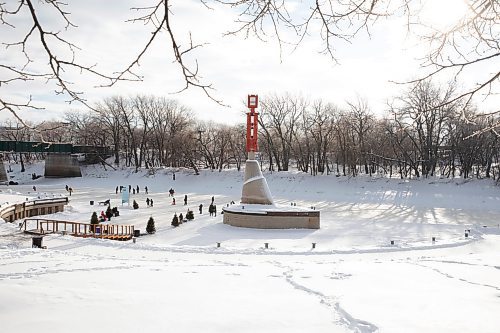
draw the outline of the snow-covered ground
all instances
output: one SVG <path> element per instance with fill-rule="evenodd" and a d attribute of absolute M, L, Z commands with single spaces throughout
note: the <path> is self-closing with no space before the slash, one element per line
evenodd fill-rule
<path fill-rule="evenodd" d="M 171 170 L 159 170 L 154 174 L 124 170 L 108 171 L 92 166 L 85 168 L 83 179 L 30 179 L 31 173 L 43 174 L 42 165 L 33 165 L 24 174 L 11 174 L 21 185 L 0 187 L 0 202 L 13 201 L 17 192 L 21 201 L 30 196 L 66 195 L 65 184 L 75 189 L 64 212 L 46 216 L 62 220 L 88 222 L 92 212 L 105 209 L 96 202 L 108 199 L 120 209 L 120 216 L 112 219 L 111 223 L 136 225 L 143 233 L 150 215 L 156 220 L 157 234 L 139 237 L 136 243 L 77 238 L 55 234 L 44 237 L 45 250 L 31 248 L 31 238 L 19 232 L 16 223 L 0 223 L 0 332 L 76 332 L 222 332 L 500 332 L 500 188 L 488 180 L 463 181 L 455 179 L 409 180 L 311 176 L 293 172 L 265 174 L 276 204 L 315 207 L 321 211 L 321 230 L 255 230 L 222 225 L 222 215 L 208 216 L 208 206 L 213 195 L 218 209 L 232 201 L 239 201 L 244 172 L 228 171 L 218 172 L 204 171 L 198 176 L 179 169 L 173 182 Z M 115 190 L 118 185 L 140 187 L 140 193 L 130 196 L 140 204 L 138 211 L 123 205 Z M 185 213 L 189 207 L 195 212 L 195 219 L 176 228 L 170 225 L 174 213 Z M 175 188 L 177 205 L 173 205 L 167 191 Z M 146 197 L 154 199 L 154 207 L 146 207 Z M 465 238 L 464 229 L 471 229 L 471 237 Z M 188 197 L 188 206 L 182 205 L 185 193 Z M 203 215 L 198 213 L 199 204 L 204 204 Z M 143 193 L 146 185 L 150 194 Z"/>

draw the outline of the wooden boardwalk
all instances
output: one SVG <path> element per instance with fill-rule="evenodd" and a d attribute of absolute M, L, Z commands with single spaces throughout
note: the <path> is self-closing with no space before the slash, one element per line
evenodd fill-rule
<path fill-rule="evenodd" d="M 77 222 L 35 218 L 27 218 L 20 224 L 20 230 L 24 228 L 24 232 L 29 234 L 42 235 L 53 233 L 58 233 L 69 234 L 76 237 L 91 238 L 97 238 L 115 240 L 124 241 L 132 239 L 134 234 L 134 225 L 100 224 L 93 224 Z"/>

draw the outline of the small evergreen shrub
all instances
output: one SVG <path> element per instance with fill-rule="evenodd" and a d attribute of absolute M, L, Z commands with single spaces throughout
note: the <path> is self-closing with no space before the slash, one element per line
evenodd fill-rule
<path fill-rule="evenodd" d="M 91 217 L 90 224 L 91 222 L 90 231 L 90 232 L 94 232 L 95 230 L 95 226 L 93 225 L 99 224 L 99 220 L 96 212 L 93 212 L 92 216 Z"/>
<path fill-rule="evenodd" d="M 138 209 L 139 207 L 138 203 L 137 203 L 135 199 L 133 202 L 133 207 L 134 209 Z"/>
<path fill-rule="evenodd" d="M 154 234 L 156 231 L 155 226 L 155 222 L 152 216 L 151 216 L 148 221 L 146 229 L 146 232 L 149 234 Z"/>
<path fill-rule="evenodd" d="M 96 212 L 93 212 L 92 216 L 91 217 L 90 223 L 93 224 L 98 224 L 99 222 L 98 217 Z"/>
<path fill-rule="evenodd" d="M 186 219 L 190 221 L 194 219 L 194 214 L 192 210 L 188 210 L 186 214 Z"/>

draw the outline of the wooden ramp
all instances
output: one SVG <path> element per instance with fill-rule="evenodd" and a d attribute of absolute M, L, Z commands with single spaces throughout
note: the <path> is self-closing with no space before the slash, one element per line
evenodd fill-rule
<path fill-rule="evenodd" d="M 134 234 L 134 225 L 100 224 L 92 224 L 76 222 L 35 218 L 28 218 L 23 221 L 20 226 L 20 230 L 24 228 L 24 233 L 36 235 L 43 235 L 53 233 L 59 233 L 68 234 L 76 237 L 109 239 L 111 240 L 126 241 L 132 239 Z"/>

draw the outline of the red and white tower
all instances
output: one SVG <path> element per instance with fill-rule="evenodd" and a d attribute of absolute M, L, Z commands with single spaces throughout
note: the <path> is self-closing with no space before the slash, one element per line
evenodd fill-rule
<path fill-rule="evenodd" d="M 248 160 L 255 160 L 255 154 L 258 150 L 258 112 L 255 111 L 258 105 L 258 95 L 248 95 L 247 107 L 251 110 L 247 114 L 247 125 L 246 146 L 246 150 L 248 154 Z"/>

